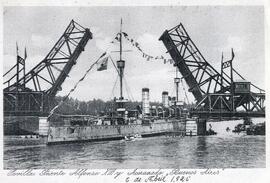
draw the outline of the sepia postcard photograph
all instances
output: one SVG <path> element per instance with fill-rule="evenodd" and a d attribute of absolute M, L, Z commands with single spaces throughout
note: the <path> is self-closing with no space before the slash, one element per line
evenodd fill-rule
<path fill-rule="evenodd" d="M 73 6 L 49 5 L 2 5 L 2 106 L 2 165 L 1 176 L 7 176 L 12 182 L 19 178 L 42 176 L 51 178 L 55 176 L 69 179 L 66 175 L 84 177 L 95 182 L 107 182 L 107 178 L 111 178 L 113 182 L 200 182 L 200 175 L 204 181 L 211 182 L 211 175 L 217 182 L 268 182 L 264 178 L 267 167 L 266 92 L 267 55 L 269 55 L 267 47 L 267 9 L 263 3 L 259 5 L 186 5 L 176 4 L 122 5 L 102 5 L 95 6 L 78 4 Z M 237 180 L 226 173 L 227 169 L 236 177 L 239 168 L 239 175 L 246 178 Z M 223 180 L 222 173 L 227 174 Z"/>

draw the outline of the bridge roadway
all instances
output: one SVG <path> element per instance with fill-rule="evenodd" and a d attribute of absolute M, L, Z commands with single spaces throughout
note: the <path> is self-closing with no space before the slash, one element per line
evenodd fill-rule
<path fill-rule="evenodd" d="M 255 111 L 250 112 L 246 111 L 237 111 L 233 112 L 229 111 L 190 111 L 190 114 L 193 116 L 199 116 L 201 118 L 212 118 L 229 117 L 261 117 L 265 117 L 265 112 L 263 111 Z"/>

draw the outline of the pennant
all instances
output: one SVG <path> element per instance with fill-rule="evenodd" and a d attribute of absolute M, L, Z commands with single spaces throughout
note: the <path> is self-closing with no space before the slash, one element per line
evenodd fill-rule
<path fill-rule="evenodd" d="M 108 56 L 104 58 L 99 62 L 96 64 L 98 64 L 97 71 L 100 71 L 107 70 L 108 59 L 109 57 Z"/>
<path fill-rule="evenodd" d="M 84 76 L 78 81 L 80 82 L 84 80 L 85 76 Z"/>
<path fill-rule="evenodd" d="M 17 41 L 16 44 L 16 53 L 18 56 L 19 52 L 18 54 L 19 51 Z"/>
<path fill-rule="evenodd" d="M 123 32 L 121 33 L 125 36 L 123 37 L 127 37 L 129 35 L 127 33 Z"/>
<path fill-rule="evenodd" d="M 26 60 L 27 56 L 27 54 L 26 47 L 25 47 L 24 60 Z"/>
<path fill-rule="evenodd" d="M 223 57 L 223 53 L 222 51 L 222 56 L 221 61 L 223 64 L 224 55 Z"/>
<path fill-rule="evenodd" d="M 132 39 L 129 40 L 133 43 L 134 40 Z"/>
<path fill-rule="evenodd" d="M 231 48 L 232 54 L 232 59 L 230 60 L 233 60 L 235 56 L 233 49 L 234 48 Z"/>
<path fill-rule="evenodd" d="M 135 45 L 137 48 L 139 44 L 136 42 L 135 41 Z"/>
<path fill-rule="evenodd" d="M 147 57 L 147 61 L 150 61 L 150 57 Z"/>
<path fill-rule="evenodd" d="M 104 57 L 107 53 L 105 51 L 100 57 L 100 58 Z"/>

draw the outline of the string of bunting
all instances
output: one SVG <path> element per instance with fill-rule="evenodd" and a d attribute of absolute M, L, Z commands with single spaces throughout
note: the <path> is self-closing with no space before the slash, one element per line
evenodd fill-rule
<path fill-rule="evenodd" d="M 142 53 L 142 57 L 145 58 L 146 58 L 147 61 L 156 60 L 163 60 L 164 64 L 168 63 L 172 64 L 174 63 L 173 59 L 167 59 L 163 56 L 162 55 L 160 56 L 153 56 L 148 54 L 141 49 L 141 47 L 138 42 L 137 42 L 133 39 L 129 37 L 127 33 L 123 32 L 122 31 L 122 36 L 129 42 L 130 42 L 132 46 L 136 47 L 138 51 L 140 51 Z M 116 37 L 114 38 L 116 39 L 111 42 L 111 43 L 115 43 L 115 41 L 120 41 L 120 37 L 119 39 L 120 33 L 117 33 Z"/>
<path fill-rule="evenodd" d="M 88 74 L 96 64 L 98 64 L 101 59 L 102 62 L 101 57 L 103 60 L 105 56 L 106 59 L 105 55 L 108 53 L 104 52 L 95 62 L 91 65 L 82 77 L 78 80 L 74 86 L 64 98 L 50 111 L 48 118 L 50 118 L 54 113 L 57 108 L 58 108 L 67 100 L 71 93 L 73 93 L 77 87 L 79 83 L 83 81 Z"/>

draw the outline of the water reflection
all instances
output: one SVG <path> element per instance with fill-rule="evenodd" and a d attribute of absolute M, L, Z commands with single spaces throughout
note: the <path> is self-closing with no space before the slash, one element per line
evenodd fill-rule
<path fill-rule="evenodd" d="M 207 150 L 206 137 L 204 136 L 199 136 L 201 137 L 197 137 L 197 141 L 195 142 L 197 142 L 196 149 L 194 152 L 196 160 L 196 166 L 197 164 L 199 168 L 200 167 L 204 165 L 204 162 L 206 157 L 208 153 Z"/>
<path fill-rule="evenodd" d="M 227 136 L 183 137 L 167 137 L 163 136 L 159 137 L 144 138 L 133 141 L 121 141 L 93 142 L 78 144 L 71 144 L 47 146 L 39 146 L 21 147 L 5 145 L 4 152 L 4 168 L 16 168 L 20 169 L 31 168 L 102 168 L 234 168 L 232 167 L 245 168 L 254 167 L 261 168 L 265 167 L 265 136 L 236 136 Z"/>

